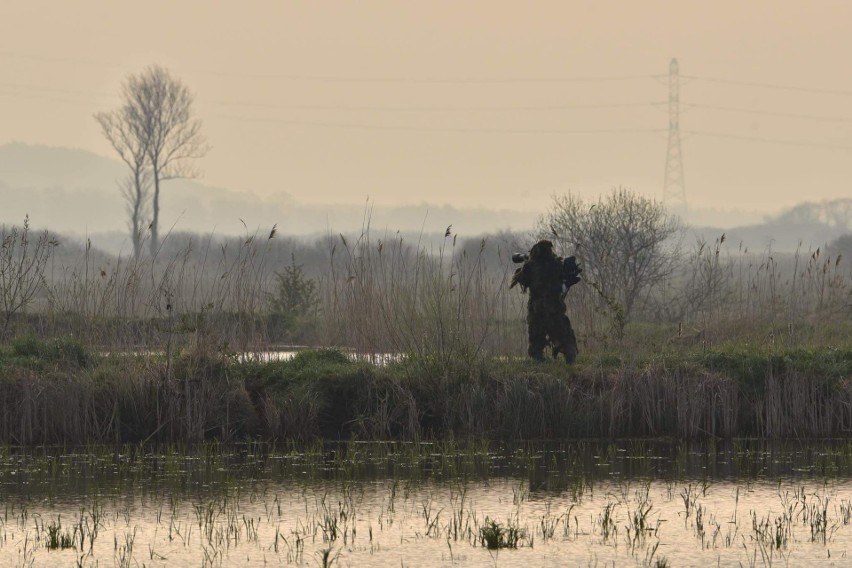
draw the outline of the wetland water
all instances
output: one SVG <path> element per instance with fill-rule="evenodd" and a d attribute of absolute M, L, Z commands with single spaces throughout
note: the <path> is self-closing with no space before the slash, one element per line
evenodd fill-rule
<path fill-rule="evenodd" d="M 646 440 L 504 446 L 475 444 L 331 444 L 284 448 L 208 445 L 184 448 L 97 447 L 77 450 L 0 448 L 0 566 L 526 566 L 823 566 L 852 565 L 852 440 L 769 443 L 751 440 L 699 444 Z"/>

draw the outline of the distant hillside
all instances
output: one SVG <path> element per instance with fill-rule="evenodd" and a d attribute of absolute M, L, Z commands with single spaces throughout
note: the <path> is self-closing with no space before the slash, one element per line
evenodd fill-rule
<path fill-rule="evenodd" d="M 794 251 L 801 246 L 804 250 L 819 248 L 835 241 L 843 235 L 852 232 L 852 199 L 845 198 L 819 202 L 803 202 L 762 223 L 739 226 L 727 229 L 702 227 L 693 229 L 695 233 L 711 243 L 724 232 L 729 243 L 741 244 L 754 250 L 771 248 L 777 251 Z"/>
<path fill-rule="evenodd" d="M 780 252 L 793 252 L 801 245 L 802 250 L 816 249 L 834 241 L 840 236 L 844 234 L 843 230 L 821 224 L 785 224 L 773 222 L 725 229 L 716 227 L 697 227 L 692 229 L 692 233 L 710 243 L 714 241 L 724 233 L 729 247 L 742 245 L 752 251 L 771 249 Z"/>
<path fill-rule="evenodd" d="M 773 250 L 780 250 L 793 251 L 800 247 L 804 250 L 820 248 L 834 241 L 845 232 L 841 229 L 820 224 L 795 224 L 770 223 L 760 226 L 739 228 L 731 232 L 742 242 L 753 243 L 752 247 L 761 245 L 765 248 L 771 246 Z"/>
<path fill-rule="evenodd" d="M 464 209 L 426 204 L 395 207 L 371 206 L 360 196 L 353 196 L 353 202 L 323 206 L 309 206 L 296 203 L 289 195 L 283 192 L 267 197 L 208 186 L 193 180 L 171 180 L 163 186 L 161 198 L 163 231 L 174 225 L 177 230 L 199 232 L 215 231 L 224 234 L 240 234 L 249 228 L 278 226 L 280 232 L 297 235 L 316 234 L 328 231 L 351 231 L 360 229 L 368 212 L 371 225 L 374 230 L 443 232 L 450 223 L 460 233 L 472 235 L 504 228 L 526 229 L 534 224 L 536 213 L 501 210 Z M 117 182 L 126 175 L 126 168 L 120 161 L 80 150 L 16 144 L 0 145 L 0 196 L 4 205 L 0 209 L 0 223 L 19 223 L 27 213 L 34 224 L 67 233 L 120 232 L 126 230 L 126 215 Z"/>
<path fill-rule="evenodd" d="M 233 235 L 278 226 L 279 233 L 294 235 L 318 235 L 328 231 L 350 233 L 359 231 L 367 221 L 374 232 L 443 234 L 447 226 L 453 225 L 453 233 L 465 237 L 507 229 L 524 232 L 533 228 L 538 214 L 546 211 L 550 203 L 528 204 L 530 211 L 465 209 L 427 204 L 391 207 L 370 204 L 363 196 L 353 196 L 352 202 L 315 206 L 300 205 L 285 192 L 263 197 L 251 193 L 213 187 L 191 180 L 171 180 L 163 187 L 161 232 L 168 232 L 173 225 L 176 231 Z M 126 168 L 120 161 L 81 150 L 17 144 L 0 145 L 0 223 L 20 223 L 27 213 L 34 227 L 46 227 L 67 235 L 102 235 L 115 246 L 128 247 L 116 242 L 116 236 L 127 234 L 125 206 L 116 183 L 126 175 Z M 704 222 L 692 232 L 711 242 L 725 232 L 729 243 L 742 243 L 751 249 L 795 250 L 801 241 L 805 248 L 821 246 L 852 230 L 852 200 L 841 200 L 821 203 L 803 203 L 763 223 L 746 224 L 755 213 L 706 209 L 695 212 L 690 217 Z"/>
<path fill-rule="evenodd" d="M 125 175 L 125 166 L 119 161 L 106 158 L 83 150 L 51 147 L 15 143 L 0 146 L 0 177 L 9 187 L 18 188 L 36 187 L 43 188 L 62 186 L 70 190 L 98 188 L 106 189 L 114 186 L 115 180 Z"/>

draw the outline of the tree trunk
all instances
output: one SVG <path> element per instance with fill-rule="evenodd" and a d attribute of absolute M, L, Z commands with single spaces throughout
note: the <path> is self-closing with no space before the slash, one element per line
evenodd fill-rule
<path fill-rule="evenodd" d="M 152 205 L 151 241 L 151 256 L 155 258 L 159 246 L 158 237 L 159 203 L 160 177 L 160 173 L 158 165 L 154 165 L 152 168 L 153 172 L 154 190 Z"/>
<path fill-rule="evenodd" d="M 134 259 L 138 260 L 141 254 L 141 220 L 140 218 L 141 214 L 143 193 L 142 192 L 142 183 L 140 171 L 137 169 L 134 175 L 134 198 L 132 208 L 131 228 L 132 232 L 132 242 L 134 253 Z"/>

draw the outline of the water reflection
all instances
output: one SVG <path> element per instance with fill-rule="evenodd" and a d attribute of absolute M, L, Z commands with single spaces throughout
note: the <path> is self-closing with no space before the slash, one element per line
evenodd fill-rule
<path fill-rule="evenodd" d="M 709 443 L 670 442 L 662 439 L 512 445 L 460 444 L 350 443 L 281 448 L 259 445 L 142 449 L 136 446 L 88 448 L 84 451 L 3 449 L 0 453 L 0 565 L 257 566 L 276 564 L 356 566 L 631 565 L 799 565 L 804 562 L 843 566 L 852 540 L 852 442 L 845 440 L 768 443 L 756 440 Z M 517 548 L 487 549 L 488 528 L 515 535 Z"/>
<path fill-rule="evenodd" d="M 293 349 L 287 349 L 268 351 L 259 351 L 240 353 L 237 357 L 237 361 L 244 362 L 248 361 L 265 363 L 279 361 L 288 361 L 293 359 L 301 352 L 310 348 L 295 348 Z M 342 351 L 351 361 L 364 362 L 379 366 L 401 361 L 404 357 L 399 353 L 361 353 L 353 351 Z"/>

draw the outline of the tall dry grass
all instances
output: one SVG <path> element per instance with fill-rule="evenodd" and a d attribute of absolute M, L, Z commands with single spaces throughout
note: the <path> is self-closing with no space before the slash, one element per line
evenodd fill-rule
<path fill-rule="evenodd" d="M 852 270 L 843 257 L 827 255 L 822 249 L 799 249 L 793 253 L 777 253 L 770 248 L 757 252 L 742 245 L 730 246 L 723 235 L 711 244 L 700 240 L 684 258 L 677 273 L 656 296 L 649 300 L 647 318 L 680 323 L 682 335 L 698 337 L 706 348 L 728 341 L 737 341 L 793 347 L 799 345 L 844 343 L 852 313 Z"/>
<path fill-rule="evenodd" d="M 366 223 L 362 233 L 352 236 L 330 234 L 314 244 L 298 243 L 269 231 L 249 233 L 240 238 L 168 234 L 156 256 L 106 256 L 87 244 L 74 251 L 61 245 L 46 264 L 42 289 L 26 315 L 15 314 L 11 327 L 18 334 L 34 333 L 42 337 L 72 335 L 105 350 L 175 351 L 202 346 L 209 350 L 248 352 L 275 348 L 294 339 L 272 326 L 270 297 L 277 289 L 276 273 L 293 258 L 306 267 L 305 274 L 315 281 L 318 301 L 302 323 L 299 339 L 312 345 L 345 348 L 361 354 L 407 354 L 446 367 L 490 356 L 521 355 L 526 346 L 525 296 L 506 286 L 514 266 L 509 259 L 517 246 L 498 236 L 464 241 L 449 232 L 440 239 L 407 240 L 397 233 L 377 233 Z M 720 238 L 713 243 L 699 242 L 681 256 L 675 272 L 637 304 L 630 322 L 625 322 L 623 308 L 588 281 L 574 287 L 567 296 L 568 311 L 585 353 L 606 350 L 650 350 L 681 345 L 709 349 L 726 342 L 790 347 L 848 342 L 852 305 L 852 272 L 845 260 L 818 249 L 786 254 L 734 245 Z"/>
<path fill-rule="evenodd" d="M 331 344 L 349 346 L 360 352 L 390 352 L 434 357 L 447 363 L 452 359 L 470 360 L 485 354 L 507 352 L 513 324 L 519 317 L 519 302 L 513 301 L 507 291 L 508 262 L 498 266 L 488 266 L 482 253 L 485 241 L 474 255 L 457 247 L 457 238 L 448 234 L 436 250 L 427 250 L 422 246 L 406 244 L 402 239 L 392 236 L 374 240 L 369 232 L 364 232 L 352 243 L 342 235 L 330 242 L 329 270 L 320 278 L 321 304 L 324 310 L 321 316 L 321 333 Z"/>

